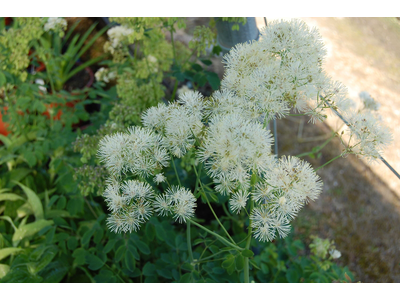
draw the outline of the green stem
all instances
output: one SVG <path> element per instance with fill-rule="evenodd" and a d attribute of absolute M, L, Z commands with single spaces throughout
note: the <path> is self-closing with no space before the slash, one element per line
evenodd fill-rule
<path fill-rule="evenodd" d="M 342 156 L 343 153 L 339 155 L 330 160 L 326 163 L 319 167 L 315 169 L 315 172 L 327 165 L 338 158 Z"/>
<path fill-rule="evenodd" d="M 249 283 L 249 259 L 250 258 L 246 257 L 244 259 L 244 281 L 245 283 Z M 245 249 L 248 250 L 250 249 L 251 239 L 252 229 L 251 224 L 251 220 L 249 217 L 248 235 L 246 243 Z M 250 199 L 250 210 L 251 212 L 254 206 L 254 201 Z"/>
<path fill-rule="evenodd" d="M 179 178 L 177 170 L 175 164 L 174 159 L 172 155 L 170 155 L 171 157 L 172 164 L 176 175 L 179 186 L 182 186 Z"/>
<path fill-rule="evenodd" d="M 208 260 L 223 253 L 224 252 L 229 251 L 227 250 L 222 250 L 216 253 L 206 257 L 202 259 L 196 260 L 196 263 L 203 263 Z"/>
<path fill-rule="evenodd" d="M 206 201 L 209 207 L 215 218 L 223 230 L 226 234 L 229 239 L 235 244 L 235 242 L 229 234 L 225 228 L 220 221 L 212 207 L 210 203 L 206 194 L 206 192 L 202 184 L 201 180 L 199 180 L 199 183 L 202 190 L 204 194 L 205 198 Z M 196 168 L 194 168 L 196 175 L 199 179 L 199 175 L 197 172 Z M 195 167 L 194 164 L 193 167 Z"/>
<path fill-rule="evenodd" d="M 190 260 L 190 263 L 194 262 L 193 261 L 193 256 L 191 244 L 191 233 L 190 222 L 187 222 L 187 243 L 189 256 Z"/>
<path fill-rule="evenodd" d="M 172 24 L 170 30 L 171 37 L 171 41 L 173 52 L 173 57 L 176 64 L 176 56 L 175 45 L 174 41 L 173 34 L 174 29 L 173 28 L 174 24 Z"/>
<path fill-rule="evenodd" d="M 178 85 L 178 81 L 176 78 L 175 82 L 171 98 L 170 102 L 171 100 L 171 102 L 175 100 L 175 97 Z"/>
<path fill-rule="evenodd" d="M 332 135 L 331 137 L 322 144 L 314 149 L 316 149 L 316 150 L 308 152 L 302 153 L 298 155 L 295 156 L 300 157 L 301 157 L 312 154 L 315 154 L 321 151 L 335 136 L 336 135 Z"/>
<path fill-rule="evenodd" d="M 218 234 L 210 230 L 203 226 L 192 220 L 187 220 L 190 222 L 195 225 L 201 229 L 202 229 L 208 233 L 216 237 L 223 243 L 226 245 L 231 247 L 239 251 L 242 251 L 246 249 L 244 249 L 234 244 L 233 244 Z"/>

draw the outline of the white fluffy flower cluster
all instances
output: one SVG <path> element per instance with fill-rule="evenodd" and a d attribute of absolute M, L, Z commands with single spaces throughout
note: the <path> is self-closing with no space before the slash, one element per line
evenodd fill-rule
<path fill-rule="evenodd" d="M 312 120 L 323 118 L 319 110 L 323 105 L 318 97 L 319 91 L 331 81 L 322 70 L 322 63 L 326 52 L 320 35 L 316 29 L 309 29 L 303 21 L 293 20 L 289 22 L 281 21 L 273 22 L 261 32 L 260 40 L 238 45 L 223 57 L 226 65 L 226 71 L 222 83 L 222 87 L 232 92 L 249 106 L 260 114 L 264 113 L 268 119 L 285 116 L 293 108 L 300 112 L 308 113 L 312 116 Z"/>
<path fill-rule="evenodd" d="M 179 223 L 186 222 L 186 220 L 192 218 L 194 215 L 195 209 L 197 205 L 196 203 L 196 199 L 190 190 L 181 187 L 173 186 L 164 193 L 163 195 L 157 196 L 154 205 L 155 210 L 159 215 L 166 216 L 170 214 L 174 214 L 175 221 L 178 221 Z"/>
<path fill-rule="evenodd" d="M 135 231 L 139 228 L 141 224 L 148 220 L 152 214 L 152 200 L 154 197 L 154 192 L 149 184 L 135 180 L 127 180 L 121 185 L 115 181 L 109 183 L 104 193 L 105 200 L 111 213 L 111 214 L 107 220 L 107 223 L 111 231 L 118 233 L 123 232 L 130 232 Z"/>
<path fill-rule="evenodd" d="M 222 194 L 229 194 L 239 188 L 244 190 L 249 188 L 250 184 L 250 177 L 252 172 L 259 174 L 268 170 L 274 159 L 271 153 L 272 137 L 269 130 L 264 129 L 260 123 L 253 122 L 236 113 L 218 115 L 211 119 L 210 123 L 203 142 L 198 152 L 198 157 L 200 161 L 205 163 L 205 167 L 209 174 L 216 184 L 216 190 Z"/>
<path fill-rule="evenodd" d="M 363 91 L 359 93 L 359 96 L 361 100 L 362 100 L 364 105 L 364 109 L 372 110 L 376 111 L 379 110 L 380 106 L 380 103 L 378 102 L 373 98 L 371 96 L 368 92 L 364 91 Z"/>
<path fill-rule="evenodd" d="M 119 177 L 123 173 L 129 172 L 142 177 L 147 177 L 154 174 L 155 170 L 168 166 L 169 162 L 169 156 L 166 150 L 163 146 L 163 138 L 149 129 L 136 126 L 128 128 L 127 133 L 116 133 L 105 137 L 100 141 L 98 155 L 112 175 Z"/>
<path fill-rule="evenodd" d="M 115 49 L 116 48 L 120 46 L 121 42 L 125 41 L 128 37 L 134 33 L 134 30 L 125 26 L 117 26 L 110 28 L 107 32 L 111 45 L 111 47 Z"/>
<path fill-rule="evenodd" d="M 95 77 L 97 81 L 102 81 L 106 83 L 108 83 L 113 80 L 116 79 L 116 74 L 114 71 L 110 71 L 109 69 L 102 67 L 95 73 Z"/>
<path fill-rule="evenodd" d="M 49 17 L 47 21 L 44 26 L 44 30 L 46 31 L 50 31 L 51 30 L 56 31 L 60 30 L 65 31 L 67 27 L 67 22 L 65 19 L 56 17 Z"/>
<path fill-rule="evenodd" d="M 322 189 L 322 183 L 319 177 L 312 168 L 310 164 L 295 157 L 289 157 L 283 156 L 275 165 L 270 172 L 265 173 L 261 181 L 256 184 L 252 195 L 253 199 L 258 205 L 251 213 L 252 226 L 255 230 L 255 236 L 263 241 L 270 241 L 274 239 L 277 233 L 282 238 L 286 236 L 290 230 L 290 222 L 302 208 L 306 204 L 317 199 Z"/>
<path fill-rule="evenodd" d="M 155 131 L 163 136 L 162 145 L 171 152 L 171 154 L 177 157 L 182 157 L 188 149 L 192 148 L 195 142 L 196 138 L 200 137 L 204 127 L 202 122 L 203 112 L 203 98 L 199 92 L 190 91 L 180 96 L 178 101 L 168 105 L 160 104 L 156 107 L 151 107 L 142 114 L 142 121 L 145 127 Z"/>
<path fill-rule="evenodd" d="M 392 141 L 392 135 L 388 127 L 384 126 L 379 119 L 379 115 L 370 110 L 363 110 L 358 112 L 353 111 L 346 114 L 345 116 L 348 122 L 348 129 L 347 131 L 350 137 L 349 140 L 349 146 L 351 149 L 351 153 L 364 157 L 371 162 L 379 160 L 382 152 Z"/>

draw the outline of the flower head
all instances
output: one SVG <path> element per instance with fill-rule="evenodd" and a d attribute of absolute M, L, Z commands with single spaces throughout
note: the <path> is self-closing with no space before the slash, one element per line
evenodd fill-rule
<path fill-rule="evenodd" d="M 196 203 L 196 199 L 192 193 L 187 189 L 181 187 L 173 186 L 167 190 L 166 193 L 160 196 L 157 196 L 154 206 L 156 211 L 160 215 L 167 215 L 171 212 L 174 216 L 176 222 L 177 220 L 180 223 L 185 222 L 194 216 L 194 212 L 197 205 Z"/>
<path fill-rule="evenodd" d="M 202 145 L 197 154 L 200 161 L 204 162 L 209 175 L 215 180 L 217 184 L 222 185 L 219 189 L 225 192 L 230 192 L 232 185 L 239 185 L 243 188 L 249 187 L 250 171 L 261 173 L 268 170 L 274 159 L 271 153 L 272 138 L 270 132 L 264 129 L 261 124 L 252 122 L 237 114 L 227 114 L 222 116 L 218 115 L 212 119 L 208 128 Z M 229 181 L 235 184 L 228 184 Z"/>

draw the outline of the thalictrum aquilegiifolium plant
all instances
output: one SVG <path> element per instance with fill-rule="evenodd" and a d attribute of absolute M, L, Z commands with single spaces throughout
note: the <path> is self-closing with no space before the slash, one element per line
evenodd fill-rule
<path fill-rule="evenodd" d="M 273 22 L 261 31 L 261 40 L 237 45 L 224 58 L 226 70 L 220 89 L 205 99 L 199 92 L 191 91 L 180 95 L 179 99 L 168 104 L 161 103 L 145 111 L 142 115 L 143 126 L 132 126 L 125 131 L 106 136 L 100 141 L 98 155 L 110 174 L 103 196 L 111 213 L 107 221 L 109 229 L 117 233 L 137 231 L 150 217 L 154 212 L 161 216 L 172 216 L 177 223 L 187 222 L 188 262 L 194 266 L 199 263 L 192 252 L 190 226 L 195 226 L 217 238 L 231 254 L 227 256 L 225 266 L 229 269 L 235 261 L 240 267 L 236 270 L 243 270 L 243 282 L 250 282 L 250 258 L 255 254 L 251 251 L 252 237 L 262 242 L 269 242 L 278 237 L 285 238 L 290 231 L 290 223 L 306 203 L 317 200 L 322 188 L 322 181 L 309 163 L 293 156 L 277 158 L 271 151 L 273 140 L 272 134 L 267 128 L 268 121 L 290 115 L 292 110 L 301 114 L 310 116 L 310 123 L 324 120 L 327 112 L 333 107 L 342 113 L 352 114 L 344 86 L 328 77 L 323 70 L 322 64 L 326 51 L 317 30 L 308 28 L 304 22 L 296 20 Z M 372 113 L 368 119 L 354 119 L 349 127 L 349 132 L 360 139 L 355 145 L 348 146 L 343 154 L 352 153 L 373 158 L 391 141 L 390 135 L 378 135 L 386 129 Z M 223 225 L 210 202 L 220 196 L 228 196 L 231 214 L 237 214 L 247 227 L 247 237 L 241 241 L 235 241 Z M 197 222 L 195 211 L 198 199 L 207 204 L 221 229 L 223 236 Z M 181 183 L 181 178 L 175 163 L 188 157 L 192 162 L 195 175 L 191 180 L 195 183 L 193 191 Z M 169 182 L 161 173 L 171 164 L 176 175 L 175 185 Z M 203 182 L 205 172 L 210 184 Z"/>

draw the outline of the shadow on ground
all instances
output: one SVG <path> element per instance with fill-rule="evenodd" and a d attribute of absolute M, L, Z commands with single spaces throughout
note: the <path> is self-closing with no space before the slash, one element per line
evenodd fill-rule
<path fill-rule="evenodd" d="M 337 262 L 342 265 L 347 265 L 355 274 L 357 281 L 366 282 L 400 282 L 400 200 L 372 171 L 373 166 L 368 166 L 352 154 L 344 158 L 339 158 L 317 172 L 324 182 L 324 189 L 319 199 L 305 207 L 299 214 L 294 223 L 295 233 L 303 240 L 308 241 L 310 235 L 314 234 L 324 238 L 333 239 L 343 256 Z M 332 130 L 322 123 L 314 125 L 308 123 L 308 118 L 304 117 L 290 118 L 278 120 L 278 143 L 279 155 L 297 155 L 301 153 L 310 151 L 313 147 L 321 145 L 329 136 Z M 324 164 L 334 157 L 340 154 L 342 147 L 339 139 L 335 138 L 323 149 L 319 158 L 304 157 L 316 168 Z M 302 121 L 304 125 L 300 138 L 299 133 Z M 321 141 L 315 141 L 316 137 L 321 137 Z"/>

